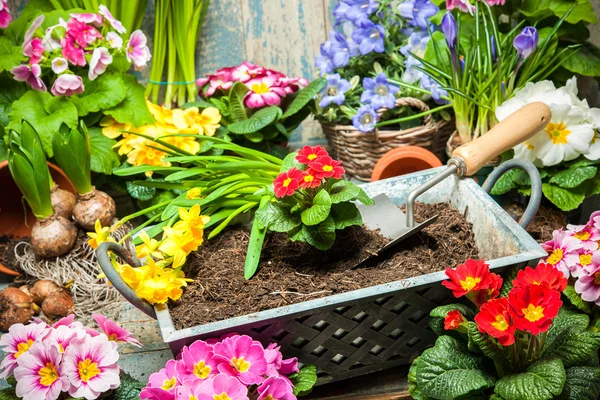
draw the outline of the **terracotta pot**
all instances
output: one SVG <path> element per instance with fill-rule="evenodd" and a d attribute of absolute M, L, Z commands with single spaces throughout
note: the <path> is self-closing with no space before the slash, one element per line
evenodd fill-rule
<path fill-rule="evenodd" d="M 370 181 L 375 181 L 397 176 L 442 166 L 441 162 L 437 156 L 428 150 L 424 148 L 416 146 L 402 146 L 391 150 L 384 154 L 375 165 Z"/>
<path fill-rule="evenodd" d="M 13 236 L 18 238 L 28 236 L 35 221 L 35 218 L 25 201 L 22 198 L 22 194 L 13 180 L 9 170 L 7 160 L 0 162 L 0 186 L 2 189 L 2 194 L 0 197 L 0 236 L 5 235 Z M 53 164 L 48 163 L 52 178 L 60 188 L 76 194 L 75 187 L 60 168 Z"/>

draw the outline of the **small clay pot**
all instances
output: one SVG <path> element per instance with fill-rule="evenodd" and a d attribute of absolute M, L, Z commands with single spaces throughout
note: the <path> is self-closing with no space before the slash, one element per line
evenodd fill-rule
<path fill-rule="evenodd" d="M 416 146 L 402 146 L 391 150 L 384 154 L 375 165 L 370 181 L 376 181 L 406 174 L 442 166 L 442 164 L 435 154 L 424 148 Z"/>

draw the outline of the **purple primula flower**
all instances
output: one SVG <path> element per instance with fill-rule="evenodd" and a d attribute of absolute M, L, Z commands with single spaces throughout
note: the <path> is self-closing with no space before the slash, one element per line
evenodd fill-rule
<path fill-rule="evenodd" d="M 84 89 L 84 85 L 81 77 L 73 74 L 63 74 L 58 77 L 55 81 L 51 89 L 52 94 L 56 96 L 71 96 L 77 94 L 83 93 Z"/>
<path fill-rule="evenodd" d="M 528 26 L 523 29 L 521 33 L 516 36 L 513 42 L 513 45 L 517 52 L 521 60 L 525 60 L 536 48 L 538 44 L 538 33 L 535 27 Z"/>
<path fill-rule="evenodd" d="M 353 40 L 359 45 L 360 54 L 365 55 L 374 51 L 377 53 L 383 53 L 385 49 L 384 46 L 384 39 L 385 31 L 384 27 L 368 20 L 361 23 L 360 27 L 355 30 L 352 35 Z"/>
<path fill-rule="evenodd" d="M 340 0 L 334 9 L 333 14 L 334 14 L 335 22 L 335 26 L 337 26 L 343 22 L 348 21 L 346 14 L 350 7 L 345 1 L 346 0 Z"/>
<path fill-rule="evenodd" d="M 373 131 L 378 120 L 378 115 L 371 105 L 363 105 L 358 109 L 357 114 L 352 117 L 352 122 L 353 126 L 361 132 L 366 133 Z"/>
<path fill-rule="evenodd" d="M 344 2 L 348 4 L 349 8 L 346 10 L 345 15 L 347 19 L 353 22 L 357 25 L 361 24 L 365 21 L 368 21 L 368 17 L 374 13 L 378 9 L 379 5 L 376 0 L 344 0 Z"/>
<path fill-rule="evenodd" d="M 11 69 L 14 79 L 17 81 L 25 82 L 30 85 L 33 90 L 41 91 L 46 92 L 47 88 L 45 84 L 41 78 L 41 68 L 39 64 L 33 64 L 30 66 L 26 64 L 21 64 Z"/>
<path fill-rule="evenodd" d="M 369 103 L 376 110 L 382 107 L 394 108 L 395 104 L 395 94 L 399 91 L 399 87 L 393 84 L 389 84 L 386 76 L 383 72 L 378 74 L 375 79 L 369 78 L 364 78 L 363 83 L 365 90 L 362 94 L 360 99 L 361 103 Z"/>
<path fill-rule="evenodd" d="M 427 31 L 421 31 L 419 32 L 413 32 L 409 37 L 407 45 L 400 47 L 400 53 L 406 57 L 410 57 L 411 53 L 423 59 L 430 37 Z"/>
<path fill-rule="evenodd" d="M 329 54 L 333 64 L 333 68 L 340 68 L 348 65 L 350 57 L 356 55 L 356 47 L 351 46 L 348 42 L 343 34 L 339 32 L 332 31 L 330 34 L 330 39 L 331 45 L 329 48 Z"/>
<path fill-rule="evenodd" d="M 345 100 L 344 94 L 350 89 L 351 85 L 347 80 L 341 78 L 339 74 L 333 74 L 327 76 L 327 86 L 323 89 L 321 93 L 323 96 L 320 102 L 319 101 L 319 106 L 322 108 L 329 106 L 332 102 L 338 105 L 342 105 Z"/>
<path fill-rule="evenodd" d="M 455 54 L 456 50 L 457 38 L 457 25 L 456 21 L 451 12 L 446 12 L 442 19 L 441 25 L 441 29 L 445 37 L 448 46 L 452 54 Z"/>
<path fill-rule="evenodd" d="M 398 10 L 401 16 L 407 20 L 409 24 L 423 28 L 427 28 L 429 24 L 429 18 L 439 12 L 439 8 L 429 0 L 408 0 L 398 5 Z"/>
<path fill-rule="evenodd" d="M 448 101 L 441 97 L 447 97 L 448 94 L 446 90 L 442 89 L 439 84 L 439 83 L 432 79 L 427 75 L 423 74 L 421 78 L 421 87 L 426 90 L 430 91 L 432 99 L 434 100 L 436 104 L 448 104 Z"/>
<path fill-rule="evenodd" d="M 328 40 L 320 45 L 320 55 L 316 57 L 315 62 L 315 66 L 319 71 L 321 75 L 328 74 L 334 70 L 333 63 L 330 56 L 330 52 L 332 44 L 333 43 Z"/>

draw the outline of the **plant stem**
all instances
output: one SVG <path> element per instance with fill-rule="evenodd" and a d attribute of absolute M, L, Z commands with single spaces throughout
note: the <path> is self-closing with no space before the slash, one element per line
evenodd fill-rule
<path fill-rule="evenodd" d="M 375 125 L 377 127 L 385 126 L 394 124 L 411 120 L 415 119 L 431 114 L 438 112 L 445 109 L 451 108 L 452 106 L 451 104 L 447 104 L 418 114 L 416 114 L 406 117 L 399 118 L 392 120 L 382 122 Z"/>

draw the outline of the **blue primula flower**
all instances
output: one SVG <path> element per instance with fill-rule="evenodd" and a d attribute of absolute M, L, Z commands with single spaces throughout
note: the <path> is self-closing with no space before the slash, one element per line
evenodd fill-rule
<path fill-rule="evenodd" d="M 385 49 L 384 46 L 384 39 L 385 31 L 384 27 L 369 20 L 360 23 L 362 24 L 352 33 L 352 38 L 359 46 L 360 54 L 365 55 L 374 51 L 378 53 L 383 53 Z"/>
<path fill-rule="evenodd" d="M 429 23 L 429 18 L 439 12 L 439 8 L 429 0 L 408 0 L 398 5 L 398 10 L 401 16 L 411 25 L 423 28 L 427 28 Z"/>
<path fill-rule="evenodd" d="M 386 76 L 383 72 L 377 75 L 375 79 L 371 78 L 364 78 L 363 83 L 365 90 L 361 96 L 361 103 L 368 103 L 376 110 L 382 107 L 394 108 L 395 104 L 395 94 L 399 91 L 399 87 L 393 84 L 389 84 Z"/>
<path fill-rule="evenodd" d="M 352 122 L 353 126 L 361 132 L 365 133 L 373 131 L 378 120 L 378 115 L 374 109 L 369 105 L 363 105 L 358 109 L 357 114 L 352 117 Z"/>
<path fill-rule="evenodd" d="M 327 84 L 321 93 L 322 97 L 318 105 L 322 108 L 329 106 L 332 102 L 340 106 L 345 101 L 345 97 L 344 93 L 350 90 L 351 84 L 346 80 L 341 78 L 339 74 L 331 74 L 326 77 L 327 80 Z"/>
<path fill-rule="evenodd" d="M 362 23 L 367 20 L 369 16 L 373 14 L 378 9 L 379 5 L 376 0 L 341 0 L 349 6 L 345 13 L 345 17 L 349 20 L 353 22 L 357 25 Z"/>
<path fill-rule="evenodd" d="M 358 50 L 356 44 L 346 38 L 341 32 L 331 31 L 329 35 L 329 39 L 320 46 L 320 55 L 316 57 L 315 65 L 319 70 L 322 75 L 333 72 L 334 69 L 344 67 L 349 63 L 350 58 L 358 54 Z"/>
<path fill-rule="evenodd" d="M 449 102 L 441 97 L 447 97 L 448 94 L 446 90 L 442 89 L 439 84 L 439 83 L 432 79 L 427 75 L 423 74 L 421 78 L 421 86 L 422 88 L 430 91 L 432 99 L 434 100 L 436 104 L 446 104 Z"/>

